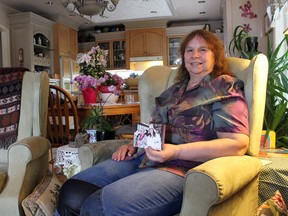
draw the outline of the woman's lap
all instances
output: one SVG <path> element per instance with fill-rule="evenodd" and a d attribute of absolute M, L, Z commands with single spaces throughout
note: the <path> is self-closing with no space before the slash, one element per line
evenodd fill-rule
<path fill-rule="evenodd" d="M 110 160 L 100 163 L 97 165 L 81 172 L 72 177 L 73 178 L 89 182 L 103 188 L 91 195 L 84 203 L 81 210 L 81 215 L 136 215 L 173 215 L 180 211 L 183 193 L 184 178 L 169 172 L 153 168 L 138 169 L 139 163 L 141 163 L 141 158 L 138 160 L 117 162 L 117 161 Z"/>

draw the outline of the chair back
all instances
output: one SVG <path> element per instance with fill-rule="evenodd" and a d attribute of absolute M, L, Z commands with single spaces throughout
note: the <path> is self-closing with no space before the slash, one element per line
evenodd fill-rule
<path fill-rule="evenodd" d="M 53 85 L 50 85 L 49 102 L 47 132 L 47 137 L 51 143 L 51 147 L 59 147 L 65 145 L 69 143 L 69 141 L 74 141 L 76 135 L 79 131 L 78 119 L 77 112 L 77 108 L 75 104 L 71 95 L 61 87 Z"/>
<path fill-rule="evenodd" d="M 4 129 L 6 132 L 0 134 L 0 163 L 7 163 L 8 159 L 8 147 L 17 141 L 21 140 L 24 138 L 32 136 L 41 136 L 46 137 L 47 115 L 48 102 L 49 78 L 47 73 L 36 73 L 28 71 L 26 68 L 10 67 L 3 68 L 0 68 L 0 76 L 1 80 L 0 85 L 0 89 L 1 93 L 0 98 L 1 101 L 0 108 L 3 112 L 0 116 L 1 121 L 0 124 L 0 128 Z"/>
<path fill-rule="evenodd" d="M 260 143 L 263 124 L 265 104 L 268 69 L 268 61 L 266 55 L 260 54 L 250 60 L 239 58 L 229 57 L 228 60 L 231 70 L 239 79 L 243 80 L 245 86 L 244 89 L 245 96 L 247 100 L 249 111 L 250 137 L 250 142 L 247 154 L 257 157 L 259 153 Z M 155 97 L 159 96 L 162 92 L 173 84 L 177 71 L 165 66 L 153 66 L 144 71 L 140 78 L 138 87 L 139 91 L 139 98 L 141 109 L 141 122 L 149 123 L 151 115 L 155 102 Z"/>

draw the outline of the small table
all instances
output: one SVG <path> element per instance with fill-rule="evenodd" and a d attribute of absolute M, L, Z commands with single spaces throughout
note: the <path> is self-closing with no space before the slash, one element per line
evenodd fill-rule
<path fill-rule="evenodd" d="M 263 167 L 260 172 L 259 181 L 259 200 L 258 204 L 260 205 L 261 204 L 265 201 L 273 196 L 277 189 L 278 190 L 279 190 L 286 204 L 288 203 L 288 157 L 272 157 L 265 159 L 271 161 L 271 163 L 264 166 Z"/>
<path fill-rule="evenodd" d="M 137 102 L 129 104 L 125 103 L 103 104 L 103 111 L 104 115 L 111 116 L 116 115 L 120 115 L 122 116 L 121 121 L 120 123 L 125 121 L 129 117 L 126 115 L 132 115 L 132 119 L 131 123 L 134 124 L 138 122 L 140 122 L 140 103 L 138 102 Z M 96 104 L 92 104 L 88 106 L 86 105 L 81 105 L 77 106 L 77 109 L 79 122 L 81 125 L 81 121 L 91 114 L 91 109 L 92 111 L 93 106 L 98 106 L 101 104 L 97 103 Z"/>
<path fill-rule="evenodd" d="M 60 172 L 64 171 L 63 172 L 66 177 L 69 178 L 73 175 L 79 172 L 80 172 L 81 168 L 80 161 L 78 155 L 78 148 L 73 148 L 68 146 L 70 145 L 65 145 L 58 148 L 57 149 L 56 160 L 54 164 L 54 166 L 58 167 Z"/>

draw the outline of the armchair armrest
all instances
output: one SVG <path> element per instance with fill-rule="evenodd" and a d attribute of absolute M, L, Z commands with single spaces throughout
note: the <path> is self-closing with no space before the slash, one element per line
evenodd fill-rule
<path fill-rule="evenodd" d="M 107 159 L 111 158 L 112 154 L 122 145 L 127 144 L 132 141 L 131 140 L 121 139 L 117 139 L 113 140 L 106 140 L 91 144 L 86 144 L 80 147 L 78 151 L 79 158 L 81 166 L 81 171 L 86 169 L 98 163 Z"/>
<path fill-rule="evenodd" d="M 247 156 L 231 156 L 227 157 L 223 157 L 214 159 L 206 162 L 188 171 L 185 179 L 183 203 L 182 202 L 181 216 L 185 215 L 190 215 L 207 216 L 211 206 L 215 205 L 224 201 L 228 198 L 232 196 L 256 178 L 258 177 L 262 164 L 258 158 Z M 257 186 L 256 184 L 255 193 L 255 201 L 254 201 L 257 207 L 257 199 L 258 195 L 257 190 Z"/>
<path fill-rule="evenodd" d="M 6 184 L 1 193 L 1 196 L 5 197 L 9 197 L 12 199 L 17 199 L 14 203 L 18 203 L 18 199 L 21 201 L 32 192 L 32 191 L 46 173 L 48 169 L 48 159 L 50 146 L 50 142 L 46 138 L 38 136 L 33 137 L 28 137 L 20 140 L 16 142 L 9 146 L 8 151 L 8 170 Z M 2 203 L 1 206 L 10 205 L 7 203 Z M 6 199 L 2 202 L 9 202 L 9 199 Z"/>

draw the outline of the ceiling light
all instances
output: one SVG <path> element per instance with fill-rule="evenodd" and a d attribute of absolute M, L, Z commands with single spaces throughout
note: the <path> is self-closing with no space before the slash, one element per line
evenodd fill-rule
<path fill-rule="evenodd" d="M 98 14 L 103 17 L 105 9 L 106 9 L 111 12 L 115 10 L 117 5 L 120 0 L 61 0 L 62 3 L 64 7 L 68 9 L 73 11 L 77 10 L 80 15 L 83 16 L 83 15 L 90 16 L 98 15 Z"/>

